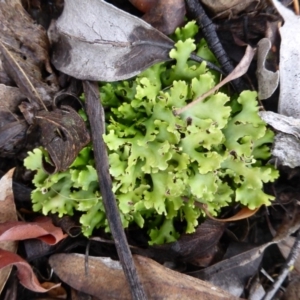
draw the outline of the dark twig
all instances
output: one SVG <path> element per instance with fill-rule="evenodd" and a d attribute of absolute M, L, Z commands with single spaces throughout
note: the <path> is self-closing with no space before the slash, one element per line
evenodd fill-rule
<path fill-rule="evenodd" d="M 216 33 L 215 28 L 212 22 L 206 14 L 199 0 L 186 0 L 187 8 L 192 18 L 194 18 L 201 29 L 204 37 L 206 40 L 210 49 L 213 53 L 219 62 L 226 75 L 230 74 L 233 71 L 234 67 L 227 54 L 223 48 Z M 232 83 L 237 92 L 242 92 L 245 88 L 245 87 L 241 79 L 235 79 Z"/>
<path fill-rule="evenodd" d="M 270 289 L 265 295 L 262 300 L 269 300 L 273 299 L 274 296 L 277 291 L 281 286 L 283 282 L 293 267 L 296 260 L 300 252 L 300 231 L 299 229 L 293 246 L 292 247 L 288 257 L 276 281 L 275 281 Z"/>
<path fill-rule="evenodd" d="M 93 146 L 95 162 L 97 172 L 102 196 L 108 222 L 115 244 L 121 264 L 128 282 L 130 286 L 133 299 L 146 299 L 146 296 L 136 270 L 122 225 L 119 213 L 114 195 L 112 191 L 112 184 L 109 169 L 108 157 L 105 144 L 102 137 L 105 132 L 104 111 L 100 101 L 100 95 L 97 83 L 96 82 L 84 81 L 83 83 L 86 100 L 88 118 L 90 123 Z"/>

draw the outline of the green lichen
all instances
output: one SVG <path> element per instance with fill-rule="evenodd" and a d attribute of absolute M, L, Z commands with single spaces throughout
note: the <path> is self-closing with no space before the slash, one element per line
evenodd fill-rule
<path fill-rule="evenodd" d="M 215 86 L 219 80 L 218 74 L 207 69 L 205 63 L 198 64 L 190 61 L 189 56 L 193 50 L 207 58 L 214 59 L 203 39 L 196 47 L 193 38 L 197 31 L 197 26 L 192 22 L 175 32 L 174 37 L 179 40 L 170 54 L 175 62 L 161 63 L 153 66 L 131 80 L 113 83 L 101 84 L 101 98 L 108 111 L 106 116 L 107 132 L 104 138 L 109 153 L 110 171 L 113 181 L 113 191 L 116 197 L 124 228 L 134 223 L 147 229 L 150 237 L 150 244 L 160 244 L 176 240 L 180 236 L 174 226 L 175 222 L 181 223 L 187 233 L 194 231 L 200 217 L 205 215 L 197 203 L 206 204 L 208 211 L 213 215 L 217 215 L 220 209 L 234 203 L 239 203 L 253 209 L 263 205 L 269 205 L 273 197 L 263 192 L 263 184 L 275 180 L 279 173 L 271 166 L 263 163 L 270 156 L 269 147 L 273 140 L 273 134 L 258 115 L 256 92 L 245 91 L 233 99 L 220 91 L 178 116 L 173 115 L 174 110 L 183 106 Z M 101 196 L 98 185 L 91 146 L 86 146 L 67 171 L 51 175 L 46 174 L 41 167 L 42 150 L 36 148 L 25 160 L 25 167 L 37 171 L 33 181 L 36 187 L 32 194 L 33 209 L 44 214 L 53 213 L 73 215 L 74 210 L 82 212 L 80 220 L 83 234 L 90 236 L 95 228 L 103 227 L 109 231 Z"/>

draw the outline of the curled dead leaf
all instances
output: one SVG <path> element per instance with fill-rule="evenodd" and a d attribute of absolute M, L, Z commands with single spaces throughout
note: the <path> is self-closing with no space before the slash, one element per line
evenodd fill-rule
<path fill-rule="evenodd" d="M 253 210 L 251 210 L 247 207 L 244 207 L 233 216 L 225 219 L 221 219 L 213 217 L 209 212 L 205 205 L 201 205 L 201 207 L 205 212 L 210 219 L 221 222 L 230 222 L 242 220 L 250 217 L 254 215 L 260 208 L 260 207 L 257 208 Z"/>
<path fill-rule="evenodd" d="M 257 65 L 257 69 L 256 73 L 258 82 L 258 97 L 261 101 L 268 98 L 273 94 L 277 87 L 279 82 L 279 71 L 273 72 L 266 69 L 265 64 L 267 56 L 268 53 L 271 48 L 271 42 L 268 38 L 264 38 L 259 41 L 258 46 Z"/>
<path fill-rule="evenodd" d="M 90 136 L 88 132 L 84 121 L 76 111 L 69 106 L 61 106 L 61 109 L 55 109 L 51 112 L 45 111 L 39 111 L 35 117 L 37 124 L 41 127 L 42 136 L 41 140 L 42 144 L 47 150 L 54 165 L 44 164 L 45 168 L 49 173 L 53 173 L 66 170 L 75 159 L 82 148 L 87 145 L 90 140 Z"/>
<path fill-rule="evenodd" d="M 5 222 L 13 221 L 17 221 L 17 215 L 12 187 L 12 177 L 15 169 L 12 169 L 2 177 L 0 181 L 0 222 L 1 224 Z M 10 273 L 12 268 L 11 266 L 8 266 L 0 270 L 0 295 Z M 17 251 L 18 243 L 14 241 L 0 241 L 0 248 L 6 251 L 15 252 Z"/>
<path fill-rule="evenodd" d="M 6 251 L 0 248 L 0 269 L 1 269 L 8 266 L 16 266 L 17 268 L 17 275 L 19 279 L 21 284 L 26 288 L 33 291 L 37 292 L 42 293 L 46 292 L 60 285 L 57 285 L 53 286 L 48 289 L 43 288 L 39 282 L 32 269 L 30 265 L 22 258 L 18 255 L 9 251 Z"/>
<path fill-rule="evenodd" d="M 13 241 L 37 238 L 51 245 L 53 245 L 57 243 L 66 237 L 60 228 L 53 225 L 51 219 L 47 217 L 39 217 L 33 222 L 14 221 L 10 222 L 5 222 L 0 224 L 0 241 Z"/>

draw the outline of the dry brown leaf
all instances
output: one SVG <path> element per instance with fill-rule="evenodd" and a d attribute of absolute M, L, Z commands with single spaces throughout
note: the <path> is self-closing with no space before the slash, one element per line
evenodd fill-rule
<path fill-rule="evenodd" d="M 176 28 L 183 24 L 186 11 L 185 10 L 185 4 L 184 0 L 158 0 L 156 4 L 152 6 L 150 10 L 143 16 L 143 20 L 151 24 L 155 28 L 159 30 L 165 34 L 168 35 L 172 34 Z"/>
<path fill-rule="evenodd" d="M 225 253 L 230 257 L 225 259 L 213 265 L 199 271 L 193 272 L 193 276 L 208 281 L 213 284 L 231 293 L 236 296 L 240 296 L 244 290 L 245 286 L 250 278 L 258 271 L 259 266 L 262 259 L 264 250 L 269 245 L 268 243 L 258 247 L 252 247 L 252 249 L 239 253 L 242 249 L 239 249 L 242 244 L 236 244 L 231 246 L 226 250 L 229 252 L 234 253 L 238 252 L 239 254 L 230 256 L 230 253 Z"/>
<path fill-rule="evenodd" d="M 35 87 L 31 81 L 36 81 L 37 78 L 30 77 L 27 73 L 24 64 L 22 67 L 22 61 L 18 55 L 14 54 L 12 50 L 9 50 L 9 45 L 4 42 L 0 40 L 0 48 L 1 58 L 5 67 L 5 69 L 9 75 L 19 87 L 20 89 L 26 96 L 29 101 L 31 101 L 36 108 L 42 108 L 47 110 L 45 103 L 44 103 L 40 94 Z"/>
<path fill-rule="evenodd" d="M 17 216 L 12 187 L 12 178 L 14 170 L 13 168 L 3 176 L 0 181 L 0 223 L 11 221 L 17 221 Z M 10 273 L 12 268 L 10 265 L 0 270 L 0 295 Z M 15 252 L 17 251 L 17 246 L 18 246 L 17 242 L 13 241 L 0 241 L 0 248 L 8 251 Z"/>
<path fill-rule="evenodd" d="M 42 287 L 46 289 L 51 289 L 48 291 L 48 295 L 51 297 L 58 299 L 67 299 L 67 291 L 61 286 L 57 286 L 57 284 L 52 282 L 43 282 L 41 285 Z"/>
<path fill-rule="evenodd" d="M 285 300 L 299 300 L 300 298 L 300 277 L 298 276 L 291 281 L 286 289 L 286 291 L 282 299 Z"/>
<path fill-rule="evenodd" d="M 250 210 L 248 207 L 244 207 L 238 212 L 233 216 L 225 219 L 221 219 L 213 217 L 206 208 L 206 206 L 205 205 L 201 205 L 202 208 L 208 216 L 210 218 L 216 221 L 223 222 L 230 222 L 242 220 L 248 218 L 252 216 L 258 211 L 260 207 L 257 208 L 253 210 Z"/>
<path fill-rule="evenodd" d="M 28 289 L 37 292 L 43 293 L 48 291 L 60 285 L 53 286 L 48 289 L 43 288 L 36 277 L 30 265 L 22 258 L 18 255 L 9 251 L 6 251 L 2 249 L 0 249 L 0 269 L 7 267 L 12 267 L 13 265 L 17 267 L 17 275 L 19 279 L 21 284 Z"/>
<path fill-rule="evenodd" d="M 176 242 L 164 245 L 161 247 L 169 247 L 170 251 L 176 254 L 184 260 L 195 265 L 205 267 L 210 264 L 216 253 L 216 248 L 220 238 L 223 234 L 225 227 L 224 222 L 220 222 L 209 219 L 206 219 L 201 225 L 197 227 L 196 232 L 189 234 L 183 234 Z"/>
<path fill-rule="evenodd" d="M 3 157 L 14 157 L 23 146 L 26 139 L 26 132 L 28 128 L 28 125 L 25 120 L 20 120 L 19 116 L 8 111 L 0 111 L 0 155 Z"/>
<path fill-rule="evenodd" d="M 33 222 L 29 222 L 17 221 L 7 222 L 0 224 L 0 241 L 13 241 L 37 238 L 48 244 L 53 245 L 57 243 L 66 237 L 60 228 L 53 225 L 51 219 L 47 217 L 39 217 Z"/>
<path fill-rule="evenodd" d="M 0 110 L 2 110 L 8 112 L 16 112 L 18 108 L 18 106 L 22 101 L 26 100 L 26 98 L 17 87 L 8 86 L 4 84 L 0 84 Z"/>
<path fill-rule="evenodd" d="M 64 171 L 68 168 L 78 155 L 82 148 L 88 144 L 90 140 L 90 136 L 84 121 L 78 113 L 70 106 L 61 106 L 61 109 L 55 109 L 51 112 L 43 111 L 38 112 L 36 116 L 36 123 L 40 126 L 42 134 L 41 140 L 42 144 L 48 152 L 53 163 L 53 165 L 47 164 L 44 161 L 44 169 L 49 173 L 54 173 L 60 171 Z"/>
<path fill-rule="evenodd" d="M 6 0 L 0 2 L 0 32 L 1 40 L 11 55 L 18 63 L 37 91 L 44 103 L 51 103 L 53 95 L 58 89 L 58 85 L 56 77 L 52 70 L 49 59 L 49 44 L 46 32 L 44 28 L 34 22 L 22 6 L 21 1 L 17 0 L 11 1 Z M 26 84 L 15 72 L 15 68 L 11 68 L 8 61 L 3 58 L 3 52 L 1 59 L 2 60 L 3 68 L 14 81 L 28 99 L 33 95 L 27 94 L 27 87 L 23 85 Z M 45 70 L 50 76 L 43 78 L 42 74 Z"/>
<path fill-rule="evenodd" d="M 158 0 L 129 0 L 129 2 L 133 5 L 139 10 L 144 13 L 148 12 L 153 6 L 157 4 Z"/>
<path fill-rule="evenodd" d="M 109 258 L 91 257 L 86 258 L 84 255 L 76 254 L 56 254 L 50 257 L 49 262 L 55 273 L 65 282 L 76 289 L 101 299 L 110 299 L 127 300 L 131 299 L 131 294 L 121 267 L 120 263 Z M 140 256 L 134 256 L 135 265 L 148 298 L 149 299 L 168 299 L 173 300 L 178 299 L 200 299 L 204 300 L 239 299 L 214 286 L 198 279 L 171 270 L 164 267 L 151 259 Z M 88 260 L 88 271 L 87 275 L 85 268 L 87 258 Z"/>
<path fill-rule="evenodd" d="M 255 0 L 230 0 L 232 1 L 224 0 L 201 0 L 202 3 L 210 9 L 213 13 L 215 15 L 222 17 L 231 17 L 238 14 L 243 11 L 252 4 L 254 4 L 254 8 L 256 6 L 259 1 Z"/>

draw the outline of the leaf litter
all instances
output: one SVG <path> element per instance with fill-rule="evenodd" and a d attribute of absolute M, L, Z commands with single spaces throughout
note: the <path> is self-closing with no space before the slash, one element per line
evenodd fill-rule
<path fill-rule="evenodd" d="M 1 19 L 4 25 L 9 28 L 8 33 L 1 38 L 2 52 L 0 70 L 0 144 L 1 156 L 10 157 L 23 151 L 28 135 L 28 131 L 36 122 L 42 133 L 39 143 L 48 147 L 52 161 L 50 159 L 51 172 L 66 169 L 76 156 L 76 152 L 89 140 L 89 135 L 80 122 L 76 111 L 69 107 L 56 107 L 52 102 L 54 95 L 62 89 L 58 82 L 57 72 L 52 69 L 49 58 L 50 45 L 43 29 L 32 22 L 17 0 L 8 5 L 1 3 L 0 11 L 6 13 L 15 19 L 14 8 L 23 17 L 22 22 L 29 22 L 29 26 L 8 26 L 5 15 Z M 167 245 L 152 247 L 139 247 L 129 230 L 126 237 L 135 243 L 131 246 L 131 250 L 156 259 L 162 263 L 172 262 L 171 267 L 191 275 L 191 269 L 201 266 L 205 269 L 195 271 L 193 275 L 199 277 L 203 276 L 215 284 L 228 289 L 238 297 L 242 294 L 246 297 L 245 290 L 246 282 L 260 269 L 261 263 L 267 256 L 262 254 L 273 244 L 284 242 L 284 238 L 290 236 L 297 228 L 286 230 L 271 241 L 264 237 L 266 230 L 260 238 L 253 239 L 261 246 L 253 246 L 249 243 L 250 250 L 228 258 L 223 251 L 225 241 L 235 239 L 239 244 L 232 243 L 233 252 L 240 251 L 242 237 L 239 233 L 241 221 L 226 224 L 208 220 L 200 226 L 194 234 L 182 236 L 177 242 Z M 129 31 L 133 30 L 136 39 L 132 40 L 129 33 L 124 41 L 107 39 L 109 46 L 115 41 L 117 46 L 122 45 L 124 49 L 116 56 L 107 55 L 108 60 L 114 64 L 112 75 L 103 74 L 103 66 L 107 68 L 107 61 L 97 65 L 97 75 L 85 75 L 90 72 L 84 69 L 83 55 L 78 57 L 79 64 L 73 60 L 77 51 L 70 41 L 71 37 L 77 39 L 76 45 L 82 43 L 80 51 L 84 51 L 86 44 L 97 49 L 105 40 L 97 31 L 90 33 L 85 32 L 95 28 L 91 24 L 85 25 L 83 32 L 75 32 L 79 22 L 71 22 L 70 32 L 63 32 L 63 21 L 57 21 L 55 30 L 65 35 L 60 48 L 54 34 L 53 63 L 57 69 L 82 79 L 112 81 L 133 76 L 154 62 L 169 60 L 168 52 L 174 46 L 169 39 L 135 17 L 128 16 L 132 26 L 125 29 Z M 152 287 L 159 283 L 167 297 L 181 294 L 182 289 L 176 290 L 177 285 L 183 284 L 185 275 L 161 267 L 148 259 L 141 257 L 134 257 L 135 264 L 140 275 L 140 265 L 144 265 L 154 271 L 146 279 L 154 281 L 156 273 L 161 282 L 152 281 Z M 280 181 L 274 185 L 279 199 L 281 194 L 294 195 L 296 187 L 291 180 L 299 178 L 297 172 L 288 179 Z M 90 267 L 84 268 L 87 259 L 93 266 L 94 262 L 93 254 L 99 254 L 99 250 L 90 247 L 91 256 L 81 257 L 75 262 L 83 269 L 76 274 L 87 278 L 86 271 L 91 271 Z M 221 15 L 230 12 L 230 19 L 247 12 L 243 6 L 234 5 L 221 10 Z M 251 229 L 247 231 L 247 240 L 252 240 L 250 234 L 262 227 L 256 220 L 265 216 L 260 212 L 249 219 Z M 211 291 L 219 291 L 215 286 L 207 286 L 201 290 L 202 296 L 207 295 L 210 300 L 221 295 Z M 274 225 L 279 224 L 277 219 L 284 214 L 279 206 L 275 206 L 269 213 Z M 66 273 L 61 279 L 78 289 L 78 279 L 75 274 Z M 130 293 L 121 269 L 121 264 L 116 268 L 122 278 L 122 292 L 130 298 Z M 53 255 L 49 263 L 57 268 L 57 275 L 61 272 L 59 263 L 61 258 L 57 255 Z M 84 288 L 89 287 L 85 292 L 99 297 L 97 283 L 93 286 L 89 286 L 87 281 Z M 196 295 L 195 284 L 201 282 L 189 279 L 187 285 L 190 295 Z M 39 42 L 22 31 L 23 27 L 43 36 Z M 116 257 L 114 246 L 102 241 L 100 246 L 109 249 L 109 253 Z M 107 270 L 104 265 L 96 267 L 97 275 L 102 274 L 106 275 Z M 298 210 L 293 198 L 289 204 L 283 204 L 290 209 Z M 96 43 L 87 40 L 89 34 L 97 36 Z M 126 60 L 130 58 L 138 60 L 130 66 Z M 23 36 L 23 44 L 18 43 L 19 39 L 10 38 Z M 220 14 L 220 10 L 210 8 L 216 15 Z M 3 101 L 3 95 L 9 95 L 8 101 Z M 106 3 L 99 1 L 101 8 L 106 7 Z M 25 262 L 15 257 L 20 266 Z M 90 59 L 102 58 L 99 53 Z M 105 297 L 114 291 L 108 288 Z M 96 15 L 91 11 L 85 10 L 86 14 Z M 90 76 L 109 76 L 104 79 Z M 289 107 L 284 104 L 280 104 L 283 110 Z M 120 62 L 121 57 L 125 58 L 126 64 Z M 11 228 L 21 234 L 18 227 Z M 70 284 L 69 279 L 71 275 L 75 276 Z M 66 1 L 65 8 L 71 5 L 70 2 Z M 119 12 L 116 16 L 124 16 L 123 12 Z M 142 283 L 146 291 L 148 283 Z M 115 19 L 106 11 L 108 18 Z M 116 30 L 121 31 L 117 21 Z M 166 6 L 166 10 L 172 11 L 171 7 Z M 298 145 L 296 136 L 293 144 Z M 146 32 L 151 34 L 145 40 Z M 179 16 L 174 21 L 181 22 Z M 159 30 L 169 30 L 167 24 L 165 28 Z M 90 241 L 91 245 L 95 245 L 96 241 Z M 224 283 L 224 279 L 234 279 Z M 295 71 L 300 70 L 293 64 Z M 79 3 L 83 5 L 88 9 L 89 5 Z M 222 297 L 227 295 L 222 290 Z M 136 27 L 140 30 L 136 35 Z M 74 145 L 79 147 L 73 151 Z M 289 150 L 285 156 L 291 155 Z M 254 5 L 249 2 L 252 10 Z M 265 72 L 262 62 L 261 69 Z M 284 191 L 289 187 L 289 193 Z M 76 254 L 70 254 L 71 259 Z M 142 30 L 138 26 L 145 26 Z M 107 283 L 104 288 L 110 287 Z M 254 6 L 257 10 L 262 8 Z M 227 252 L 231 249 L 227 246 Z M 280 66 L 280 70 L 285 68 Z"/>
<path fill-rule="evenodd" d="M 39 220 L 36 224 L 32 223 L 18 222 L 15 206 L 13 199 L 12 181 L 12 175 L 14 170 L 10 170 L 7 174 L 2 177 L 0 183 L 0 203 L 1 207 L 0 222 L 1 220 L 0 254 L 1 258 L 0 263 L 0 289 L 2 290 L 13 265 L 17 267 L 17 275 L 22 285 L 28 289 L 38 292 L 46 292 L 50 289 L 46 289 L 41 286 L 30 265 L 25 260 L 15 253 L 17 250 L 17 241 L 36 237 L 40 237 L 43 241 L 51 244 L 56 243 L 64 237 L 60 228 L 53 226 L 49 218 Z M 51 289 L 56 287 L 57 285 L 50 288 Z"/>

